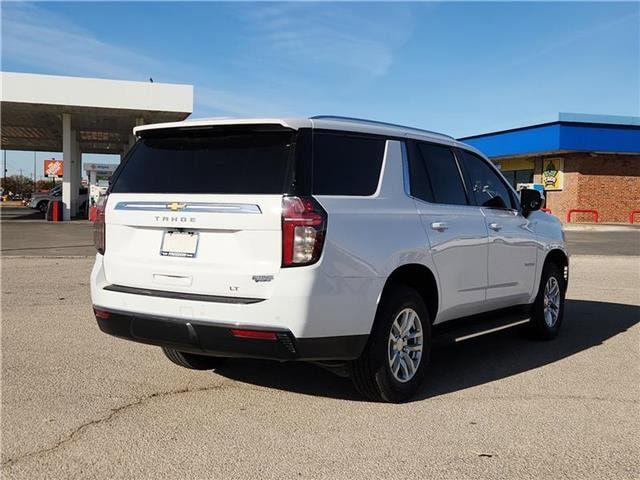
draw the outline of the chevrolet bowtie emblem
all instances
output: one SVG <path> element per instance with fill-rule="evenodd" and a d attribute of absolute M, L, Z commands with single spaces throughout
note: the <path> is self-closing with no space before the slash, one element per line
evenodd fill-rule
<path fill-rule="evenodd" d="M 180 204 L 176 202 L 174 202 L 166 205 L 167 208 L 173 211 L 176 211 L 184 209 L 187 206 L 184 204 Z"/>

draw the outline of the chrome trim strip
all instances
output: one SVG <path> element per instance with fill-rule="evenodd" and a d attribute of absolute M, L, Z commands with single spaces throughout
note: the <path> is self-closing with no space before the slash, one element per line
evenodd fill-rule
<path fill-rule="evenodd" d="M 199 212 L 214 213 L 229 213 L 252 214 L 261 214 L 262 212 L 259 206 L 254 204 L 226 203 L 192 202 L 181 203 L 177 202 L 159 202 L 135 201 L 129 202 L 125 201 L 116 203 L 115 210 L 143 211 L 182 212 L 195 213 Z M 167 206 L 173 203 L 178 203 L 182 206 L 179 210 L 173 210 Z"/>
<path fill-rule="evenodd" d="M 112 284 L 102 288 L 105 290 L 128 294 L 148 296 L 173 299 L 197 301 L 233 304 L 249 304 L 258 303 L 266 300 L 262 298 L 240 297 L 234 297 L 215 295 L 188 293 L 151 289 L 124 286 Z"/>

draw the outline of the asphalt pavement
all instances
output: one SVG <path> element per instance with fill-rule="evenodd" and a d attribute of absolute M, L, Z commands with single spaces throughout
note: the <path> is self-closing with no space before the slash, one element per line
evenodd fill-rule
<path fill-rule="evenodd" d="M 17 220 L 26 221 L 35 221 L 44 219 L 44 214 L 35 209 L 31 209 L 20 205 L 10 204 L 9 205 L 0 203 L 0 220 L 5 221 Z"/>
<path fill-rule="evenodd" d="M 603 254 L 613 256 L 640 256 L 640 228 L 602 226 L 601 229 L 596 228 L 581 230 L 567 230 L 565 233 L 567 240 L 567 249 L 571 255 L 601 255 Z"/>
<path fill-rule="evenodd" d="M 86 220 L 75 220 L 71 222 L 48 222 L 44 220 L 44 214 L 26 207 L 1 207 L 0 212 L 0 255 L 5 256 L 91 256 L 95 255 L 92 224 Z"/>
<path fill-rule="evenodd" d="M 521 479 L 640 479 L 640 349 L 640 257 L 608 255 L 595 256 L 574 255 L 563 332 L 554 342 L 534 342 L 511 330 L 435 350 L 427 381 L 415 400 L 402 406 L 361 401 L 349 382 L 312 365 L 232 360 L 215 372 L 192 372 L 171 364 L 157 347 L 136 344 L 101 334 L 92 318 L 88 281 L 91 258 L 20 258 L 5 256 L 2 260 L 2 357 L 1 474 L 6 479 L 72 478 L 85 479 L 179 478 L 220 479 L 358 478 Z"/>

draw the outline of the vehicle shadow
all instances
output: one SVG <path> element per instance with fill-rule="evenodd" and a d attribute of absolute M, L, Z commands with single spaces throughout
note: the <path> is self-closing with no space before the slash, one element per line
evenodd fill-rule
<path fill-rule="evenodd" d="M 552 363 L 593 347 L 627 330 L 640 321 L 640 307 L 615 303 L 580 300 L 567 300 L 563 328 L 559 336 L 551 341 L 538 341 L 527 338 L 519 329 L 512 329 L 481 337 L 457 344 L 437 346 L 433 349 L 430 368 L 423 387 L 412 401 L 418 401 L 498 380 Z M 255 360 L 231 360 L 215 372 L 221 375 L 237 381 L 304 394 L 351 400 L 362 400 L 354 390 L 349 379 L 341 378 L 317 366 L 299 362 L 283 363 Z"/>

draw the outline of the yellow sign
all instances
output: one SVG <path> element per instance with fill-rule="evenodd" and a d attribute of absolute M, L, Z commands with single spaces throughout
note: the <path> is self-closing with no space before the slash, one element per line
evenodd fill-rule
<path fill-rule="evenodd" d="M 563 186 L 563 175 L 564 159 L 560 158 L 551 158 L 549 159 L 543 159 L 542 183 L 545 190 L 562 190 Z"/>
<path fill-rule="evenodd" d="M 534 160 L 525 158 L 517 158 L 513 159 L 503 159 L 498 162 L 499 167 L 498 168 L 504 171 L 523 170 L 534 170 Z"/>

